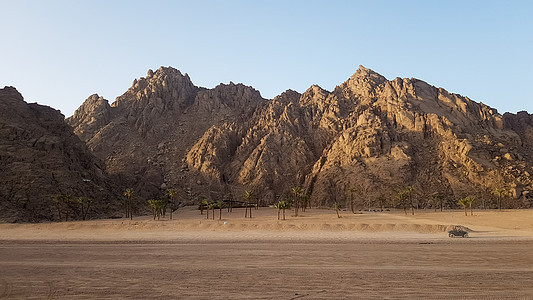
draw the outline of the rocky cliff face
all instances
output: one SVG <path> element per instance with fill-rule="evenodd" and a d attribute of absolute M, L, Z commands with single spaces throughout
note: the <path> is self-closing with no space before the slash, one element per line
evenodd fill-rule
<path fill-rule="evenodd" d="M 104 215 L 103 212 L 110 212 L 114 209 L 112 190 L 104 171 L 103 166 L 90 152 L 85 145 L 73 132 L 72 128 L 65 123 L 63 115 L 58 111 L 48 107 L 35 104 L 27 104 L 15 88 L 6 87 L 0 91 L 0 220 L 11 222 L 26 221 L 58 220 L 57 213 L 52 202 L 52 196 L 58 194 L 95 198 L 88 216 Z"/>
<path fill-rule="evenodd" d="M 192 194 L 208 190 L 210 182 L 205 181 L 204 176 L 196 174 L 191 175 L 186 158 L 188 153 L 208 130 L 217 130 L 216 126 L 223 126 L 218 130 L 224 130 L 224 124 L 233 122 L 245 125 L 259 107 L 267 103 L 255 89 L 239 84 L 220 85 L 211 90 L 194 86 L 187 74 L 182 74 L 176 69 L 162 67 L 154 72 L 149 70 L 147 76 L 134 81 L 131 88 L 118 98 L 110 106 L 104 105 L 108 101 L 92 96 L 66 121 L 73 126 L 76 133 L 84 140 L 95 155 L 105 161 L 108 172 L 121 178 L 123 186 L 134 187 L 138 195 L 145 198 L 161 196 L 166 187 L 175 187 Z M 91 126 L 86 125 L 85 120 L 92 120 Z"/>
<path fill-rule="evenodd" d="M 96 155 L 105 161 L 109 172 L 123 176 L 126 182 L 148 196 L 157 195 L 165 187 L 178 187 L 188 192 L 189 200 L 202 193 L 220 194 L 237 187 L 255 189 L 270 203 L 293 186 L 303 186 L 315 204 L 325 205 L 335 201 L 344 201 L 349 190 L 355 187 L 364 199 L 390 195 L 402 187 L 413 186 L 424 198 L 436 193 L 462 197 L 471 194 L 487 197 L 492 188 L 506 186 L 512 191 L 515 198 L 523 197 L 533 188 L 530 176 L 532 169 L 533 117 L 526 113 L 499 115 L 497 111 L 485 105 L 435 87 L 416 79 L 388 79 L 361 66 L 354 75 L 330 92 L 314 85 L 302 94 L 290 90 L 271 100 L 264 100 L 255 89 L 239 84 L 220 85 L 211 90 L 194 86 L 187 75 L 171 68 L 161 68 L 134 82 L 131 88 L 110 106 L 97 96 L 91 96 L 68 121 Z"/>

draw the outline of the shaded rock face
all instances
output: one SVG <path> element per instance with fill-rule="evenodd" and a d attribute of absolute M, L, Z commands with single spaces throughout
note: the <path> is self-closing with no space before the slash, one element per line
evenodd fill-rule
<path fill-rule="evenodd" d="M 104 160 L 109 171 L 120 176 L 146 196 L 161 194 L 161 186 L 177 186 L 188 192 L 190 201 L 199 194 L 220 195 L 237 187 L 257 190 L 267 202 L 272 202 L 294 186 L 303 186 L 315 204 L 322 205 L 345 201 L 349 190 L 355 188 L 363 199 L 390 196 L 405 186 L 413 186 L 423 198 L 438 192 L 459 197 L 473 194 L 488 198 L 491 188 L 507 186 L 517 199 L 532 188 L 530 176 L 532 169 L 533 117 L 526 113 L 500 115 L 490 107 L 416 79 L 388 79 L 361 65 L 354 75 L 330 92 L 314 85 L 302 94 L 289 90 L 271 100 L 264 100 L 255 89 L 239 84 L 220 85 L 212 89 L 196 88 L 187 76 L 172 68 L 161 68 L 134 82 L 133 86 L 109 107 L 92 95 L 68 121 L 95 154 Z"/>
<path fill-rule="evenodd" d="M 0 91 L 0 220 L 11 222 L 28 222 L 47 220 L 57 220 L 57 214 L 52 202 L 52 195 L 60 194 L 95 198 L 88 216 L 93 217 L 114 209 L 112 190 L 101 164 L 90 152 L 85 145 L 74 133 L 71 127 L 65 123 L 63 115 L 58 111 L 48 107 L 35 104 L 27 104 L 15 88 L 6 87 Z"/>

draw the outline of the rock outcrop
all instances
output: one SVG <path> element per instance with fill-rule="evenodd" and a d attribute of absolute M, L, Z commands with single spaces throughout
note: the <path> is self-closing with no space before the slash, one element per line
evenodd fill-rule
<path fill-rule="evenodd" d="M 381 197 L 394 198 L 393 193 L 406 186 L 413 186 L 419 197 L 426 199 L 436 194 L 449 195 L 449 205 L 455 205 L 455 198 L 473 194 L 485 199 L 489 197 L 491 188 L 506 186 L 517 200 L 509 201 L 508 206 L 528 205 L 525 197 L 533 187 L 530 175 L 532 169 L 533 117 L 527 113 L 500 115 L 495 109 L 416 79 L 387 79 L 373 71 L 361 66 L 352 77 L 330 92 L 314 85 L 302 94 L 289 90 L 271 100 L 263 99 L 255 89 L 239 84 L 220 85 L 212 89 L 196 87 L 187 76 L 172 68 L 161 68 L 134 82 L 131 88 L 111 105 L 96 96 L 91 96 L 68 121 L 96 155 L 105 161 L 108 171 L 119 176 L 148 198 L 162 193 L 162 187 L 177 187 L 185 191 L 182 201 L 191 201 L 201 193 L 222 197 L 223 193 L 241 188 L 254 189 L 269 203 L 282 196 L 293 186 L 303 186 L 315 204 L 324 205 L 346 200 L 348 191 L 355 188 L 360 202 Z"/>
<path fill-rule="evenodd" d="M 27 104 L 20 93 L 13 87 L 0 88 L 0 220 L 11 222 L 30 222 L 48 220 L 58 220 L 58 214 L 51 198 L 58 194 L 93 198 L 92 209 L 87 213 L 87 217 L 104 216 L 116 209 L 113 187 L 105 173 L 102 163 L 93 156 L 82 141 L 74 133 L 71 127 L 64 122 L 64 117 L 60 112 L 49 107 L 36 104 Z"/>

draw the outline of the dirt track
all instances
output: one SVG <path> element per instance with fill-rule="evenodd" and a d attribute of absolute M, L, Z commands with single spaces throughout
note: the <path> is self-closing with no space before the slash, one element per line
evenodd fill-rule
<path fill-rule="evenodd" d="M 402 243 L 337 243 L 333 244 L 299 243 L 215 243 L 201 244 L 167 244 L 163 243 L 133 244 L 97 244 L 75 243 L 66 244 L 10 243 L 0 245 L 0 298 L 11 299 L 120 299 L 162 298 L 177 299 L 236 299 L 240 298 L 273 299 L 321 299 L 325 298 L 346 299 L 363 298 L 402 299 L 440 299 L 464 297 L 468 299 L 502 299 L 533 298 L 531 279 L 533 275 L 533 243 L 442 243 L 438 244 Z"/>

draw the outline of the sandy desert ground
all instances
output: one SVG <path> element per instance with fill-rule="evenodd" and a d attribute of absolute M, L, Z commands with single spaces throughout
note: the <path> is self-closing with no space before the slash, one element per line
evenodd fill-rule
<path fill-rule="evenodd" d="M 405 215 L 402 211 L 353 213 L 344 211 L 339 219 L 332 210 L 311 209 L 295 218 L 287 211 L 287 220 L 278 222 L 274 208 L 253 209 L 253 219 L 244 219 L 244 209 L 235 209 L 233 213 L 222 212 L 222 219 L 208 220 L 193 208 L 184 208 L 174 215 L 174 220 L 153 221 L 149 216 L 137 217 L 132 221 L 121 219 L 32 224 L 0 224 L 0 299 L 326 299 L 533 299 L 533 210 L 498 211 L 475 211 L 473 216 L 465 216 L 462 211 L 419 211 L 414 215 Z M 470 229 L 470 238 L 449 238 L 446 232 L 453 225 L 461 225 Z"/>

